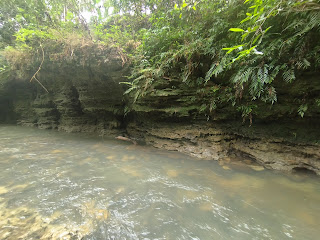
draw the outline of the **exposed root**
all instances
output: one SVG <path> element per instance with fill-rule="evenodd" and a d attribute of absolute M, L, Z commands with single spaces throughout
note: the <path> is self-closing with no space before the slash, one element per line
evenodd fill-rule
<path fill-rule="evenodd" d="M 44 86 L 35 76 L 34 78 L 46 92 L 49 93 L 49 92 L 45 86 L 44 88 Z"/>
<path fill-rule="evenodd" d="M 42 51 L 42 60 L 40 65 L 38 69 L 32 77 L 31 77 L 30 81 L 31 83 L 34 78 L 46 92 L 49 93 L 49 92 L 44 86 L 36 77 L 36 76 L 39 72 L 40 71 L 44 61 L 44 51 L 42 46 L 40 42 L 40 46 Z"/>

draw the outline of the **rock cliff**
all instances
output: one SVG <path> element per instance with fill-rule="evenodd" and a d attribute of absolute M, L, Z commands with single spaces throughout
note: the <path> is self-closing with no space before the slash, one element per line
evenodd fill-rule
<path fill-rule="evenodd" d="M 43 129 L 56 129 L 71 132 L 97 132 L 102 135 L 107 133 L 118 132 L 120 128 L 123 128 L 122 121 L 124 108 L 123 93 L 123 85 L 118 83 L 124 81 L 128 70 L 123 65 L 121 58 L 115 49 L 109 51 L 109 61 L 106 61 L 98 67 L 96 62 L 91 65 L 84 65 L 66 64 L 60 67 L 57 63 L 48 61 L 43 65 L 39 75 L 39 80 L 48 91 L 47 93 L 35 80 L 31 81 L 24 79 L 20 79 L 15 76 L 2 87 L 2 94 L 0 98 L 0 110 L 2 122 L 15 122 L 22 125 L 33 126 Z"/>
<path fill-rule="evenodd" d="M 305 75 L 304 81 L 299 81 L 284 90 L 278 92 L 278 103 L 273 106 L 261 103 L 255 115 L 251 127 L 248 121 L 242 122 L 241 114 L 229 105 L 221 106 L 215 111 L 204 113 L 200 111 L 201 102 L 196 99 L 197 90 L 180 83 L 169 81 L 161 82 L 145 96 L 140 98 L 133 105 L 131 97 L 124 99 L 124 85 L 118 83 L 126 80 L 129 69 L 115 48 L 108 51 L 108 61 L 94 62 L 84 65 L 71 63 L 63 65 L 58 65 L 54 62 L 47 61 L 42 67 L 39 78 L 42 84 L 48 89 L 49 94 L 36 82 L 14 76 L 0 87 L 0 122 L 15 122 L 22 125 L 33 126 L 44 129 L 56 129 L 69 132 L 96 132 L 101 135 L 108 134 L 119 134 L 124 131 L 135 140 L 159 148 L 182 152 L 201 159 L 224 161 L 240 161 L 258 164 L 268 169 L 274 169 L 284 171 L 305 171 L 320 175 L 320 111 L 316 110 L 308 99 L 312 99 L 320 94 L 320 84 L 317 77 L 313 75 Z M 297 109 L 301 103 L 298 99 L 304 99 L 309 105 L 309 109 L 302 118 L 298 116 Z M 131 112 L 126 114 L 125 108 L 130 108 Z M 312 80 L 312 87 L 307 83 Z"/>
<path fill-rule="evenodd" d="M 278 87 L 278 102 L 274 105 L 256 101 L 258 107 L 252 117 L 252 125 L 248 119 L 242 119 L 241 114 L 231 105 L 222 104 L 214 112 L 200 112 L 201 102 L 196 100 L 196 90 L 182 85 L 173 85 L 172 81 L 163 82 L 150 91 L 147 95 L 138 99 L 136 103 L 132 105 L 133 112 L 129 118 L 127 126 L 127 130 L 130 135 L 155 147 L 179 151 L 203 159 L 225 161 L 240 161 L 262 165 L 268 169 L 274 169 L 282 171 L 315 173 L 320 175 L 320 107 L 315 106 L 314 99 L 320 95 L 320 84 L 316 74 L 304 73 L 298 81 L 284 87 L 281 82 L 277 83 Z M 297 110 L 302 103 L 301 98 L 304 104 L 308 104 L 309 108 L 303 117 L 299 116 Z"/>
<path fill-rule="evenodd" d="M 296 140 L 295 136 L 282 136 L 272 135 L 273 130 L 281 128 L 281 132 L 290 134 L 294 126 L 278 125 L 271 124 L 266 126 L 256 125 L 251 129 L 247 126 L 241 126 L 238 122 L 210 123 L 205 122 L 199 123 L 172 123 L 164 122 L 160 123 L 152 122 L 137 122 L 128 124 L 127 129 L 128 133 L 133 136 L 149 145 L 159 148 L 182 152 L 201 159 L 210 160 L 216 160 L 224 162 L 239 161 L 250 164 L 257 164 L 269 169 L 273 169 L 283 171 L 298 172 L 303 171 L 320 175 L 320 152 L 319 144 L 314 141 L 305 142 Z M 311 135 L 312 130 L 309 129 Z M 315 130 L 319 131 L 319 128 Z"/>

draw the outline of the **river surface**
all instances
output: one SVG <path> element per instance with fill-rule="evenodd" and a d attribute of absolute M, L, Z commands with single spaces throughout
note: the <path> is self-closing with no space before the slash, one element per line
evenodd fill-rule
<path fill-rule="evenodd" d="M 198 160 L 178 153 L 158 150 L 150 147 L 132 145 L 126 142 L 81 134 L 72 134 L 14 126 L 0 125 L 0 239 L 172 239 L 292 239 L 320 239 L 320 182 L 318 177 L 283 174 L 265 170 L 258 171 L 241 164 L 226 164 L 221 166 L 217 161 Z"/>

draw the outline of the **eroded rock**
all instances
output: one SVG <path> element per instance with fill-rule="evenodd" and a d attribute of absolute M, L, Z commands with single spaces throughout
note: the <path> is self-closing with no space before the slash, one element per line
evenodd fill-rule
<path fill-rule="evenodd" d="M 300 143 L 289 141 L 285 138 L 277 138 L 276 140 L 266 132 L 265 134 L 260 133 L 256 135 L 250 134 L 238 133 L 234 130 L 230 131 L 228 125 L 207 123 L 202 125 L 196 124 L 173 124 L 175 123 L 142 124 L 130 123 L 127 128 L 129 134 L 133 136 L 142 138 L 146 143 L 155 147 L 169 150 L 178 151 L 202 159 L 224 161 L 230 157 L 249 165 L 254 171 L 262 171 L 264 168 L 282 171 L 297 172 L 300 168 L 320 176 L 320 145 L 317 143 Z"/>

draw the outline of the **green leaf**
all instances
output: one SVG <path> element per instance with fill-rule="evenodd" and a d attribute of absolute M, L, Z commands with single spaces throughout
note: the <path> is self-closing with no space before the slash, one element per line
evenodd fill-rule
<path fill-rule="evenodd" d="M 247 50 L 248 54 L 254 49 L 258 46 L 256 45 Z"/>
<path fill-rule="evenodd" d="M 264 29 L 264 33 L 265 33 L 270 29 L 273 27 L 271 26 L 269 27 L 265 30 Z"/>
<path fill-rule="evenodd" d="M 236 45 L 238 46 L 234 46 L 229 48 L 222 48 L 222 50 L 227 50 L 228 51 L 227 54 L 228 54 L 237 49 L 241 50 L 241 48 L 245 45 Z"/>
<path fill-rule="evenodd" d="M 258 41 L 262 34 L 258 34 L 253 41 L 252 44 L 254 44 Z"/>
<path fill-rule="evenodd" d="M 244 19 L 239 23 L 241 24 L 247 21 L 251 20 L 252 17 L 248 17 Z"/>
<path fill-rule="evenodd" d="M 229 31 L 236 32 L 241 32 L 246 31 L 240 28 L 230 28 Z"/>
<path fill-rule="evenodd" d="M 302 104 L 298 109 L 298 113 L 301 117 L 302 118 L 303 118 L 305 113 L 308 109 L 308 105 L 306 104 Z"/>
<path fill-rule="evenodd" d="M 245 41 L 243 40 L 248 36 L 249 32 L 247 32 L 243 34 L 241 40 L 241 41 Z"/>

